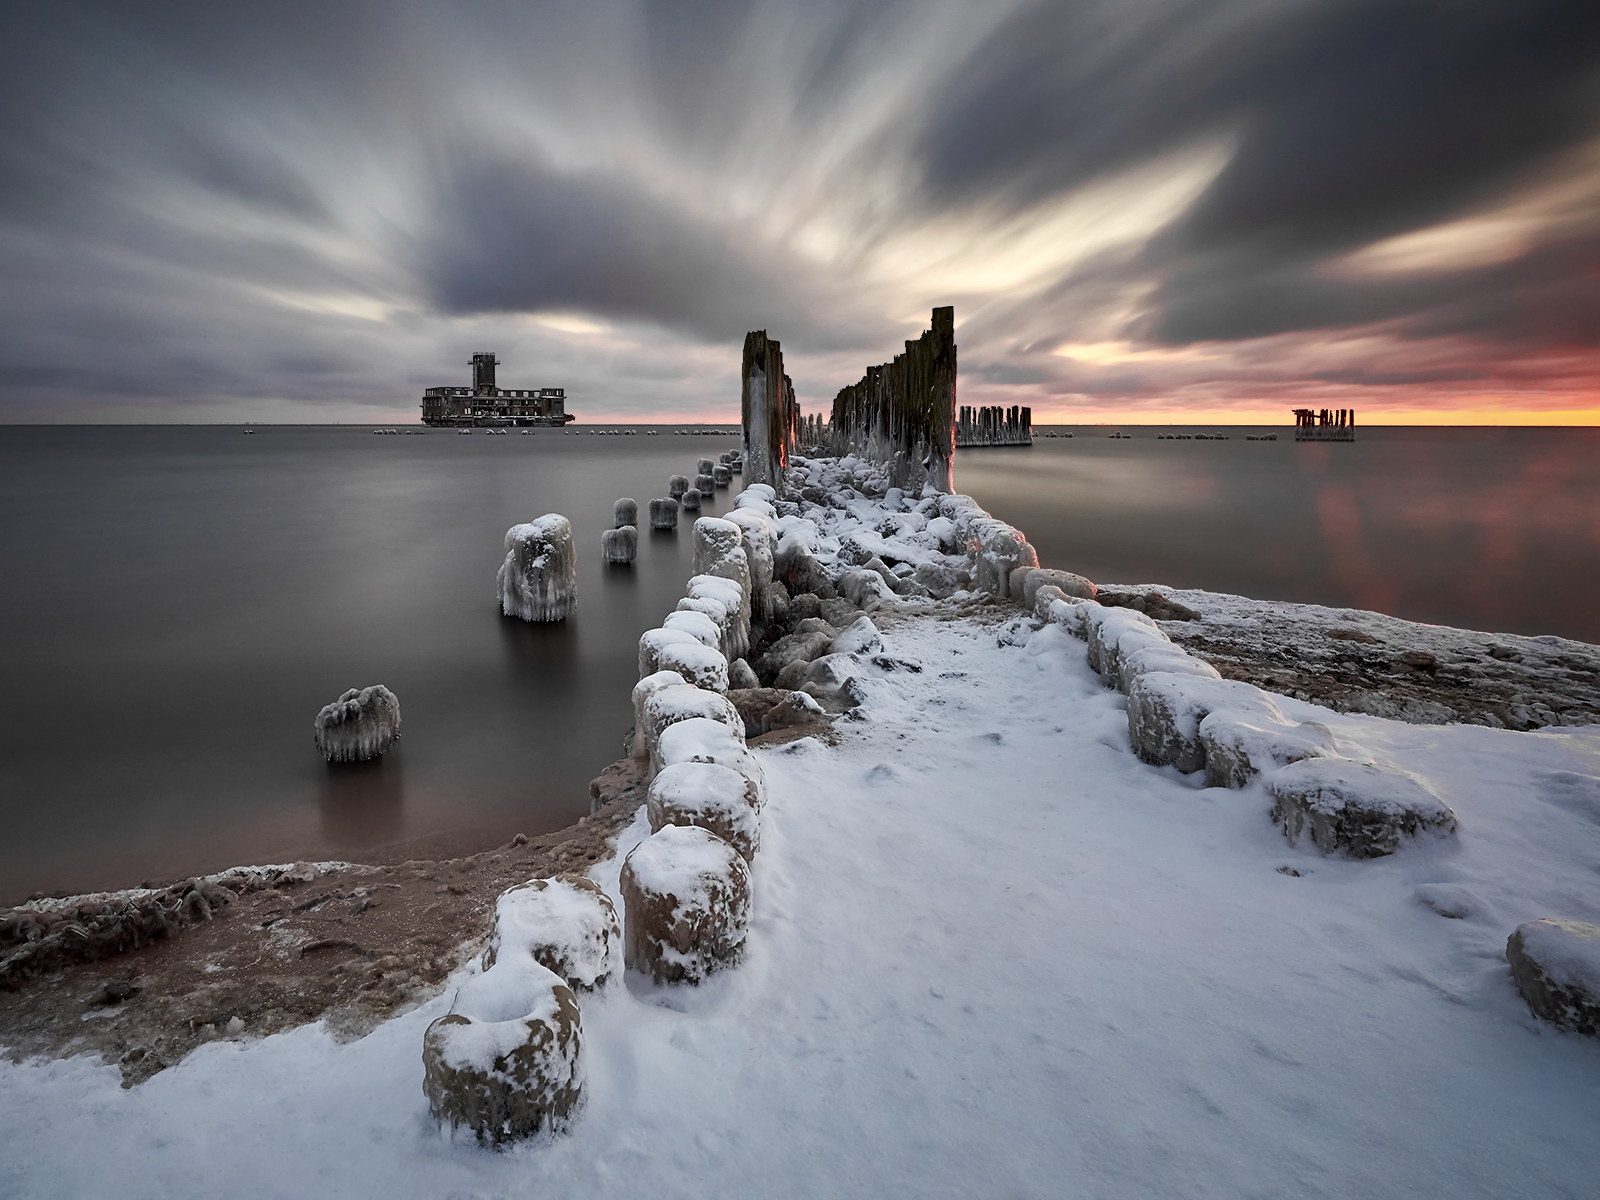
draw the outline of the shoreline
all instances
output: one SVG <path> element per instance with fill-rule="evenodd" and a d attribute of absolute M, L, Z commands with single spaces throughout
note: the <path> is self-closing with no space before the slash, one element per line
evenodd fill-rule
<path fill-rule="evenodd" d="M 204 876 L 204 882 L 237 891 L 187 927 L 138 949 L 79 961 L 43 962 L 29 979 L 14 969 L 0 992 L 0 1039 L 8 1056 L 95 1054 L 120 1066 L 126 1087 L 141 1082 L 216 1038 L 257 1037 L 323 1019 L 342 1036 L 354 1037 L 427 1000 L 482 946 L 498 893 L 533 876 L 586 871 L 608 860 L 644 795 L 639 759 L 621 759 L 591 783 L 591 816 L 546 834 L 457 853 L 410 854 L 423 842 L 450 851 L 456 834 L 429 835 L 384 847 L 364 862 L 235 869 Z M 1267 602 L 1153 585 L 1103 589 L 1108 606 L 1145 610 L 1177 644 L 1232 677 L 1287 696 L 1349 711 L 1425 724 L 1448 712 L 1492 726 L 1490 703 L 1464 712 L 1461 698 L 1490 699 L 1508 712 L 1510 701 L 1492 689 L 1511 678 L 1526 697 L 1541 678 L 1551 682 L 1541 714 L 1567 726 L 1600 721 L 1600 648 L 1553 638 L 1517 638 L 1423 625 L 1364 611 Z M 965 589 L 901 604 L 888 595 L 913 577 L 893 572 L 860 538 L 851 553 L 885 582 L 882 596 L 847 608 L 872 615 L 885 632 L 904 620 L 963 621 L 992 626 L 1032 614 L 1018 602 Z M 183 902 L 194 881 L 172 887 L 34 900 L 9 912 L 63 913 L 156 894 Z M 816 535 L 803 556 L 837 582 L 853 568 Z M 793 516 L 849 513 L 852 499 L 837 492 L 793 505 Z M 780 744 L 820 732 L 820 723 L 750 737 L 753 748 Z M 788 633 L 782 623 L 750 655 L 753 660 Z M 1394 711 L 1371 712 L 1373 695 L 1388 696 Z M 1352 671 L 1351 646 L 1365 656 Z"/>

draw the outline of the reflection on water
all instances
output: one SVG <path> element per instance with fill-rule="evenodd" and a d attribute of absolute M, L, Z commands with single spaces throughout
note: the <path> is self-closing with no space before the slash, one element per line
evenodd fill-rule
<path fill-rule="evenodd" d="M 402 745 L 398 742 L 380 758 L 364 763 L 327 763 L 318 796 L 321 831 L 329 847 L 335 851 L 354 850 L 397 840 L 402 832 L 405 795 Z"/>
<path fill-rule="evenodd" d="M 1247 442 L 1239 429 L 1225 442 L 1160 440 L 1155 428 L 1115 441 L 1097 427 L 1073 427 L 1074 438 L 1041 438 L 1032 449 L 962 451 L 957 485 L 1027 532 L 1046 565 L 1065 567 L 1108 582 L 1158 582 L 1277 599 L 1374 609 L 1421 621 L 1524 634 L 1552 633 L 1600 642 L 1600 609 L 1590 601 L 1600 583 L 1600 429 L 1361 429 L 1354 444 Z"/>

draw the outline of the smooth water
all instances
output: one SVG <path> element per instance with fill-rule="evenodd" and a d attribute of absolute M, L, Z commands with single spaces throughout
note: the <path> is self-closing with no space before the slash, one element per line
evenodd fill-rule
<path fill-rule="evenodd" d="M 691 567 L 689 520 L 673 535 L 642 534 L 634 568 L 605 568 L 598 549 L 616 497 L 665 495 L 667 477 L 735 445 L 735 435 L 603 437 L 569 433 L 380 436 L 352 427 L 263 427 L 252 437 L 224 427 L 0 428 L 0 618 L 7 635 L 0 682 L 0 904 L 39 890 L 88 890 L 290 857 L 354 857 L 415 839 L 429 854 L 560 827 L 588 811 L 587 782 L 621 753 L 639 636 L 675 605 Z M 1081 426 L 1072 440 L 1041 438 L 1033 448 L 961 451 L 956 485 L 1029 534 L 1043 561 L 1105 580 L 1164 582 L 1276 598 L 1370 607 L 1421 620 L 1599 641 L 1600 430 L 1362 430 L 1355 445 L 1229 442 L 1161 442 L 1146 428 L 1125 442 Z M 560 625 L 532 626 L 500 616 L 493 586 L 507 526 L 555 510 L 572 518 L 580 550 L 579 615 Z M 400 696 L 404 737 L 377 765 L 328 769 L 311 746 L 311 717 L 345 688 L 381 682 Z"/>

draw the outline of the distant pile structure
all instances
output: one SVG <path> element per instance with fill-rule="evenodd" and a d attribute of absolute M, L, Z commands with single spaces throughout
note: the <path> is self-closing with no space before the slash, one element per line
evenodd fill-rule
<path fill-rule="evenodd" d="M 1350 442 L 1355 441 L 1355 417 L 1353 409 L 1322 410 L 1294 409 L 1295 422 L 1295 441 Z"/>
<path fill-rule="evenodd" d="M 957 448 L 1000 446 L 1031 446 L 1033 441 L 1031 426 L 1031 407 L 1012 405 L 1009 409 L 998 406 L 975 408 L 971 406 L 962 406 L 956 428 L 955 443 Z"/>

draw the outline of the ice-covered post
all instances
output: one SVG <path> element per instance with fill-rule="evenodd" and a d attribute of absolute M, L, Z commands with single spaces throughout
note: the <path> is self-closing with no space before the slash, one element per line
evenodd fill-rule
<path fill-rule="evenodd" d="M 765 331 L 752 331 L 746 335 L 742 363 L 743 480 L 746 486 L 762 482 L 781 492 L 783 485 L 783 472 L 794 446 L 798 411 L 795 403 L 792 383 L 784 373 L 780 342 L 768 338 Z"/>
<path fill-rule="evenodd" d="M 529 621 L 562 621 L 575 610 L 576 566 L 572 527 L 567 518 L 558 514 L 547 514 L 532 522 L 513 526 L 505 534 L 506 558 L 498 573 L 497 581 L 503 614 Z"/>

